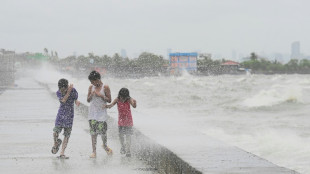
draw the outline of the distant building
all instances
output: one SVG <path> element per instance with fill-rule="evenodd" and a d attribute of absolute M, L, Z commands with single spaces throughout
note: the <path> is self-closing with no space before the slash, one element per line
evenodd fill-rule
<path fill-rule="evenodd" d="M 239 63 L 237 62 L 231 61 L 229 60 L 224 62 L 220 65 L 223 66 L 239 66 Z"/>
<path fill-rule="evenodd" d="M 198 54 L 195 52 L 191 53 L 170 53 L 169 56 L 170 74 L 178 74 L 182 72 L 184 70 L 186 70 L 191 73 L 197 72 L 197 60 Z"/>
<path fill-rule="evenodd" d="M 43 61 L 47 61 L 48 60 L 48 56 L 46 56 L 41 53 L 33 53 L 35 54 L 31 54 L 27 55 L 28 60 L 29 59 L 33 59 Z"/>
<path fill-rule="evenodd" d="M 299 59 L 301 58 L 300 47 L 300 42 L 298 41 L 294 42 L 291 44 L 291 59 Z"/>
<path fill-rule="evenodd" d="M 234 61 L 229 60 L 227 61 L 226 61 L 221 64 L 222 72 L 224 74 L 234 74 L 238 73 L 239 68 L 240 64 L 238 62 L 234 62 Z"/>
<path fill-rule="evenodd" d="M 127 53 L 125 49 L 121 49 L 121 57 L 123 58 L 127 58 Z"/>

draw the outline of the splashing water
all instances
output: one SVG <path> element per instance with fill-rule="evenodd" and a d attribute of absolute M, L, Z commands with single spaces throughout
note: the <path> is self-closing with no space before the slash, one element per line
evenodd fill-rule
<path fill-rule="evenodd" d="M 177 120 L 185 125 L 174 129 L 186 129 L 198 131 L 226 142 L 258 155 L 276 164 L 304 173 L 310 173 L 310 168 L 308 164 L 310 163 L 310 140 L 309 112 L 310 104 L 310 75 L 268 75 L 233 76 L 229 75 L 198 77 L 185 73 L 181 76 L 177 77 L 153 77 L 137 79 L 118 79 L 106 78 L 102 79 L 104 84 L 109 84 L 112 94 L 112 98 L 116 97 L 118 90 L 122 87 L 128 87 L 132 97 L 138 100 L 139 107 L 133 111 L 135 116 L 135 111 L 141 115 L 147 115 L 158 122 L 154 122 L 154 124 L 159 124 L 163 121 L 168 122 Z M 87 89 L 90 84 L 87 79 L 79 80 L 72 77 L 68 77 L 69 82 L 73 83 L 79 92 L 82 101 L 86 102 Z M 43 71 L 40 77 L 36 78 L 40 81 L 56 85 L 57 80 L 64 75 L 50 72 L 48 74 L 53 74 L 54 78 L 45 78 Z M 136 118 L 136 125 L 142 124 Z"/>

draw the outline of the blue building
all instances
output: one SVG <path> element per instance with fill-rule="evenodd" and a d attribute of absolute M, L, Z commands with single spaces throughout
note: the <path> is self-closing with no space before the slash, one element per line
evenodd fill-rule
<path fill-rule="evenodd" d="M 170 74 L 178 74 L 182 72 L 184 70 L 189 71 L 187 72 L 192 73 L 197 72 L 197 61 L 198 53 L 194 52 L 192 53 L 170 53 L 169 56 Z"/>

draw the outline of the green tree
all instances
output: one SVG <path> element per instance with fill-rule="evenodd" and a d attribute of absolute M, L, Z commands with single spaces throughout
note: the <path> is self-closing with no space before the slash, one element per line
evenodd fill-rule
<path fill-rule="evenodd" d="M 144 73 L 151 73 L 149 74 L 157 73 L 163 71 L 163 66 L 168 62 L 164 60 L 162 56 L 159 56 L 152 53 L 144 52 L 140 54 L 137 60 L 137 63 L 140 68 L 143 74 Z"/>
<path fill-rule="evenodd" d="M 292 59 L 286 64 L 287 70 L 291 73 L 296 73 L 298 71 L 299 67 L 299 60 L 297 59 Z"/>
<path fill-rule="evenodd" d="M 250 58 L 253 62 L 254 61 L 258 60 L 258 57 L 255 52 L 252 52 Z"/>

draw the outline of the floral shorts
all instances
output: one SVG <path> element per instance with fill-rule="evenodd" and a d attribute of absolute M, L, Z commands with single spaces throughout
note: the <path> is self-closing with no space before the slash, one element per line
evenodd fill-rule
<path fill-rule="evenodd" d="M 106 134 L 107 128 L 107 123 L 105 121 L 89 120 L 90 132 L 91 135 L 95 135 L 99 134 L 102 135 Z"/>
<path fill-rule="evenodd" d="M 53 130 L 55 133 L 60 134 L 60 133 L 62 130 L 63 128 L 64 130 L 63 136 L 64 135 L 66 137 L 70 137 L 72 129 L 72 127 L 63 127 L 55 126 Z"/>

